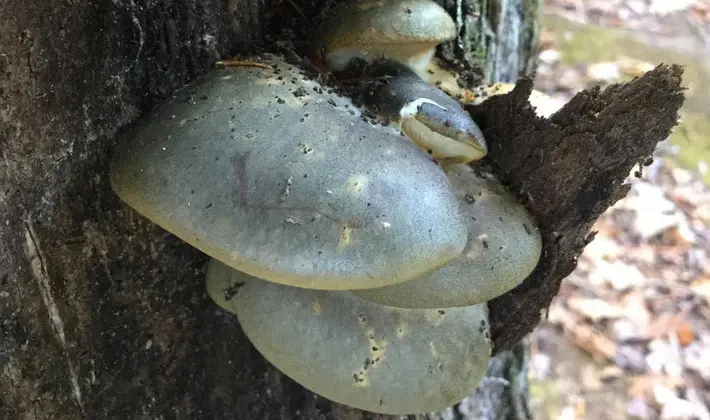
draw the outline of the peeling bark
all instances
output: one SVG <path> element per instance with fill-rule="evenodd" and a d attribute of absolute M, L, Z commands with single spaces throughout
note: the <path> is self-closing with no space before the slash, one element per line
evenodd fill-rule
<path fill-rule="evenodd" d="M 601 213 L 628 193 L 630 186 L 624 182 L 636 165 L 641 169 L 652 162 L 651 156 L 657 144 L 667 138 L 678 120 L 678 112 L 684 101 L 680 66 L 661 66 L 626 84 L 613 85 L 602 91 L 597 88 L 580 93 L 549 119 L 538 118 L 526 99 L 532 89 L 532 80 L 524 77 L 511 93 L 491 98 L 480 107 L 469 109 L 480 123 L 489 145 L 488 160 L 498 178 L 519 196 L 536 219 L 543 235 L 543 255 L 534 272 L 516 289 L 489 302 L 492 330 L 496 351 L 510 348 L 534 328 L 558 291 L 561 282 L 576 266 L 578 256 L 595 235 L 590 229 Z"/>

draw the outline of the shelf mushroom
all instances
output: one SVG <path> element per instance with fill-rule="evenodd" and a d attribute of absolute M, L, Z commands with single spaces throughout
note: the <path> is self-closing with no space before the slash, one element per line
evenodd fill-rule
<path fill-rule="evenodd" d="M 322 62 L 335 72 L 345 71 L 355 58 L 370 62 L 382 59 L 395 61 L 407 66 L 420 77 L 429 83 L 438 85 L 445 91 L 454 96 L 460 95 L 462 91 L 458 84 L 456 75 L 442 67 L 434 55 L 439 44 L 455 39 L 457 32 L 456 25 L 451 16 L 438 4 L 430 0 L 355 0 L 342 2 L 329 11 L 326 19 L 316 33 L 312 45 L 316 62 Z"/>
<path fill-rule="evenodd" d="M 395 285 L 356 291 L 358 296 L 380 304 L 408 308 L 443 308 L 467 306 L 485 302 L 503 294 L 520 284 L 535 268 L 542 252 L 542 239 L 535 222 L 523 205 L 519 204 L 509 192 L 495 179 L 479 176 L 467 165 L 454 165 L 447 171 L 453 190 L 457 196 L 468 225 L 469 239 L 465 250 L 458 258 L 438 270 L 413 280 Z"/>
<path fill-rule="evenodd" d="M 491 351 L 486 300 L 515 286 L 533 269 L 539 255 L 538 234 L 529 215 L 497 182 L 477 176 L 467 166 L 444 169 L 432 162 L 429 155 L 391 127 L 369 123 L 350 100 L 328 91 L 278 56 L 266 55 L 258 58 L 264 68 L 238 67 L 212 71 L 189 85 L 137 124 L 116 150 L 111 164 L 111 183 L 118 196 L 144 216 L 212 257 L 206 274 L 208 294 L 218 305 L 236 314 L 245 333 L 265 358 L 291 378 L 326 398 L 369 411 L 394 414 L 411 414 L 437 411 L 462 400 L 485 375 Z M 454 285 L 469 284 L 460 291 L 464 300 L 443 296 L 440 307 L 418 304 L 411 294 L 408 302 L 388 302 L 387 287 L 433 288 L 428 297 L 447 287 L 435 274 L 450 269 Z M 489 244 L 503 247 L 495 252 L 481 252 L 479 233 L 489 235 Z M 472 211 L 469 194 L 479 203 Z"/>
<path fill-rule="evenodd" d="M 212 259 L 207 271 L 207 288 L 210 295 L 221 307 L 236 314 L 245 333 L 262 355 L 281 371 L 310 390 L 331 400 L 367 411 L 390 414 L 418 414 L 442 410 L 461 401 L 476 387 L 487 371 L 491 350 L 487 308 L 485 304 L 449 309 L 403 309 L 379 305 L 360 298 L 348 291 L 323 291 L 285 286 L 247 276 Z"/>
<path fill-rule="evenodd" d="M 326 91 L 295 67 L 278 58 L 267 56 L 260 60 L 273 69 L 239 67 L 212 71 L 188 86 L 141 122 L 114 154 L 110 180 L 119 197 L 154 222 L 214 258 L 245 273 L 271 281 L 301 287 L 332 290 L 349 290 L 384 286 L 416 278 L 446 264 L 462 252 L 467 242 L 466 225 L 445 174 L 426 154 L 393 129 L 367 123 L 348 99 Z"/>

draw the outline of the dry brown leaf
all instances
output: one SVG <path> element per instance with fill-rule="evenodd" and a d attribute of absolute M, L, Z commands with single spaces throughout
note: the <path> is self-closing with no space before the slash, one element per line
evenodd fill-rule
<path fill-rule="evenodd" d="M 656 251 L 655 247 L 646 243 L 642 243 L 637 246 L 624 248 L 624 254 L 629 260 L 633 261 L 638 265 L 645 264 L 649 266 L 655 264 L 657 258 Z"/>
<path fill-rule="evenodd" d="M 620 226 L 616 225 L 610 218 L 606 217 L 602 217 L 597 220 L 593 226 L 593 230 L 597 232 L 597 237 L 602 236 L 609 238 L 617 238 L 621 233 Z"/>
<path fill-rule="evenodd" d="M 651 314 L 648 309 L 644 295 L 642 290 L 635 290 L 635 291 L 624 296 L 621 301 L 621 304 L 625 309 L 627 315 L 627 319 L 632 322 L 639 332 L 646 332 L 651 321 Z"/>
<path fill-rule="evenodd" d="M 670 334 L 675 334 L 680 345 L 684 347 L 689 345 L 695 340 L 695 332 L 692 326 L 687 319 L 687 314 L 683 312 L 674 314 L 664 313 L 657 317 L 648 327 L 646 331 L 646 337 L 650 340 L 666 338 Z"/>
<path fill-rule="evenodd" d="M 577 295 L 579 292 L 579 287 L 571 281 L 567 281 L 570 279 L 567 279 L 561 283 L 559 291 L 557 296 L 559 301 L 566 301 L 569 297 Z"/>
<path fill-rule="evenodd" d="M 589 280 L 592 285 L 605 286 L 609 287 L 617 291 L 624 291 L 632 289 L 637 289 L 643 286 L 646 282 L 646 276 L 634 265 L 618 260 L 610 263 L 604 260 L 600 260 L 596 262 L 595 269 L 589 273 Z"/>
<path fill-rule="evenodd" d="M 624 317 L 626 314 L 626 310 L 621 306 L 614 304 L 602 299 L 594 298 L 590 298 L 579 296 L 571 296 L 566 302 L 569 309 L 591 320 L 596 323 L 604 319 L 615 319 Z"/>
<path fill-rule="evenodd" d="M 617 353 L 617 347 L 615 343 L 595 328 L 584 323 L 583 319 L 577 315 L 567 310 L 560 305 L 550 307 L 550 321 L 561 325 L 566 334 L 570 334 L 573 344 L 596 358 L 603 358 L 611 361 Z"/>
<path fill-rule="evenodd" d="M 646 338 L 652 340 L 666 338 L 670 331 L 680 322 L 679 318 L 683 314 L 662 313 L 653 320 L 648 326 L 646 330 Z"/>
<path fill-rule="evenodd" d="M 690 287 L 693 292 L 697 295 L 704 297 L 707 301 L 710 307 L 710 275 L 705 275 L 696 279 L 692 282 Z"/>
<path fill-rule="evenodd" d="M 651 375 L 636 376 L 632 378 L 631 383 L 628 389 L 629 393 L 629 396 L 633 397 L 648 398 L 652 396 L 653 389 L 655 385 L 660 384 L 668 388 L 674 389 L 682 387 L 685 385 L 685 380 L 681 377 L 674 377 L 658 374 L 649 374 Z"/>
<path fill-rule="evenodd" d="M 583 257 L 593 260 L 605 259 L 610 261 L 619 257 L 624 253 L 624 249 L 615 240 L 604 235 L 597 235 L 593 241 L 586 247 L 583 253 Z"/>
<path fill-rule="evenodd" d="M 697 240 L 696 236 L 689 227 L 687 223 L 681 223 L 670 228 L 664 232 L 664 238 L 670 241 L 675 247 L 675 252 L 684 252 L 696 244 Z"/>
<path fill-rule="evenodd" d="M 697 4 L 693 6 L 690 9 L 694 16 L 701 20 L 706 21 L 710 21 L 710 6 L 701 4 Z"/>
<path fill-rule="evenodd" d="M 670 190 L 667 194 L 670 199 L 684 212 L 687 214 L 692 214 L 695 209 L 695 206 L 687 196 L 686 194 L 682 194 L 675 190 Z"/>
<path fill-rule="evenodd" d="M 685 347 L 691 344 L 695 339 L 695 331 L 692 326 L 687 319 L 683 319 L 677 327 L 676 326 L 675 332 L 678 338 L 678 341 L 681 346 Z"/>

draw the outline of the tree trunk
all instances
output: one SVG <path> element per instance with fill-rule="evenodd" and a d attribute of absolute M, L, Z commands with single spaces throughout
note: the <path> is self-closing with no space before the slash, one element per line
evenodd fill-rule
<path fill-rule="evenodd" d="M 0 221 L 0 317 L 2 324 L 0 347 L 0 418 L 108 418 L 222 418 L 257 419 L 376 418 L 320 399 L 274 370 L 248 343 L 233 316 L 221 311 L 206 296 L 203 284 L 203 255 L 141 217 L 117 200 L 107 181 L 107 161 L 116 134 L 181 85 L 210 68 L 217 59 L 269 44 L 265 13 L 291 8 L 288 3 L 241 0 L 215 1 L 151 1 L 75 2 L 6 0 L 0 13 Z M 460 19 L 466 26 L 466 45 L 486 46 L 487 69 L 515 74 L 530 59 L 531 39 L 493 38 L 498 22 L 534 21 L 535 13 L 520 17 L 515 10 L 516 0 L 499 14 L 495 5 L 479 0 L 450 5 L 453 12 L 472 11 L 478 14 Z M 500 59 L 500 50 L 511 50 L 520 58 L 515 62 Z M 299 2 L 300 9 L 311 17 L 318 6 Z"/>
<path fill-rule="evenodd" d="M 218 308 L 205 294 L 202 272 L 206 257 L 120 203 L 108 184 L 108 159 L 118 133 L 180 86 L 209 69 L 217 59 L 273 45 L 273 36 L 288 27 L 296 36 L 295 45 L 303 44 L 309 20 L 321 10 L 323 1 L 185 0 L 159 1 L 36 1 L 4 0 L 0 10 L 0 153 L 0 251 L 0 418 L 109 419 L 368 419 L 385 418 L 334 404 L 305 390 L 270 366 L 247 341 L 234 317 Z M 519 0 L 446 0 L 445 5 L 462 26 L 461 37 L 440 51 L 448 61 L 478 72 L 478 81 L 509 81 L 532 69 L 539 3 Z M 544 283 L 529 283 L 545 291 L 539 305 L 525 305 L 528 287 L 513 294 L 515 306 L 502 297 L 495 305 L 511 308 L 508 321 L 500 310 L 491 318 L 498 355 L 490 365 L 489 376 L 468 401 L 438 416 L 444 418 L 526 418 L 526 345 L 514 344 L 538 322 L 537 314 L 521 322 L 520 312 L 536 314 L 556 292 L 557 276 Z M 627 161 L 635 163 L 648 148 L 630 151 Z M 499 104 L 524 119 L 516 102 Z M 636 133 L 633 138 L 652 144 L 662 130 L 655 137 Z M 670 113 L 659 123 L 668 130 L 675 121 Z M 591 221 L 604 205 L 600 205 L 579 223 Z M 515 179 L 501 167 L 508 184 L 515 184 Z M 608 206 L 609 196 L 592 197 Z M 495 122 L 496 113 L 482 117 Z"/>

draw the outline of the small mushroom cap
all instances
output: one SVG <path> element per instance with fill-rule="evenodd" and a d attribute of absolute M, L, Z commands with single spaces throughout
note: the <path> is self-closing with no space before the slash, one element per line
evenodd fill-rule
<path fill-rule="evenodd" d="M 435 160 L 451 163 L 468 163 L 472 161 L 482 159 L 487 153 L 487 146 L 477 126 L 469 117 L 454 113 L 448 108 L 444 108 L 438 104 L 425 99 L 419 99 L 406 105 L 401 112 L 400 128 L 403 133 L 431 155 Z"/>
<path fill-rule="evenodd" d="M 411 414 L 438 411 L 461 401 L 475 388 L 486 373 L 491 351 L 486 305 L 440 310 L 405 309 L 382 306 L 362 299 L 347 291 L 331 292 L 290 287 L 260 280 L 231 269 L 213 260 L 207 270 L 207 291 L 219 305 L 237 315 L 243 330 L 254 345 L 269 362 L 301 385 L 326 398 L 359 409 L 388 414 Z"/>
<path fill-rule="evenodd" d="M 472 169 L 464 165 L 458 165 L 450 168 L 449 177 L 468 223 L 469 241 L 466 249 L 462 255 L 444 267 L 432 273 L 407 282 L 381 288 L 357 291 L 356 295 L 380 304 L 409 308 L 433 308 L 466 306 L 488 301 L 507 292 L 522 282 L 535 268 L 541 255 L 542 245 L 541 235 L 532 217 L 498 181 L 477 176 Z"/>
<path fill-rule="evenodd" d="M 337 71 L 345 69 L 352 58 L 359 57 L 373 60 L 385 57 L 412 64 L 417 61 L 422 61 L 417 66 L 425 65 L 431 58 L 437 44 L 454 39 L 456 35 L 456 26 L 452 18 L 441 6 L 430 0 L 356 0 L 343 2 L 334 8 L 324 24 L 314 38 L 314 46 L 331 68 Z"/>
<path fill-rule="evenodd" d="M 317 289 L 348 290 L 382 286 L 412 279 L 440 267 L 462 252 L 466 242 L 466 225 L 445 174 L 420 149 L 388 127 L 375 126 L 363 120 L 349 100 L 328 92 L 294 67 L 277 58 L 263 58 L 273 69 L 239 67 L 212 71 L 184 89 L 141 122 L 115 152 L 110 176 L 116 194 L 141 214 L 207 254 L 239 270 L 270 281 Z"/>
<path fill-rule="evenodd" d="M 393 74 L 383 82 L 378 82 L 376 88 L 360 96 L 363 103 L 377 114 L 399 124 L 404 134 L 438 160 L 457 160 L 460 164 L 483 158 L 487 153 L 487 145 L 481 130 L 468 113 L 458 102 L 436 87 L 427 83 L 411 71 L 395 64 L 391 64 Z"/>

